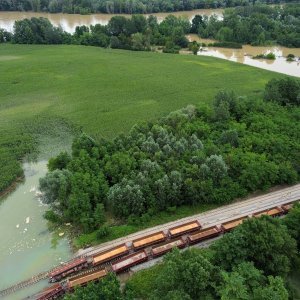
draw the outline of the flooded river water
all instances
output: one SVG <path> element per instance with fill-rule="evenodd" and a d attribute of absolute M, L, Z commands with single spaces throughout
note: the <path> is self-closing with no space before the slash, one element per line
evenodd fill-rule
<path fill-rule="evenodd" d="M 106 25 L 109 21 L 116 14 L 93 14 L 89 15 L 69 14 L 64 14 L 60 13 L 56 14 L 43 13 L 25 12 L 0 12 L 0 28 L 4 28 L 8 31 L 12 31 L 15 20 L 20 20 L 25 18 L 38 17 L 43 17 L 48 18 L 53 25 L 57 26 L 61 26 L 63 30 L 71 33 L 75 31 L 75 26 L 88 25 L 92 25 L 99 24 Z M 182 12 L 164 13 L 157 13 L 151 14 L 156 16 L 159 22 L 163 20 L 167 15 L 172 14 L 176 16 L 184 16 L 191 20 L 192 20 L 196 14 L 210 16 L 214 14 L 221 18 L 223 13 L 223 9 L 198 9 L 200 10 L 186 11 Z M 123 15 L 127 17 L 130 17 L 130 15 Z"/>
<path fill-rule="evenodd" d="M 248 45 L 244 45 L 242 49 L 233 49 L 213 47 L 204 47 L 204 50 L 198 52 L 198 55 L 211 56 L 228 60 L 252 66 L 264 69 L 281 73 L 293 76 L 300 77 L 300 48 L 290 48 L 279 46 L 275 46 L 255 47 Z M 271 52 L 276 55 L 276 60 L 260 59 L 254 59 L 251 57 L 261 54 L 266 54 Z M 188 35 L 189 41 L 195 40 L 199 42 L 210 43 L 215 42 L 214 40 L 202 39 L 197 36 L 198 35 Z M 286 62 L 286 56 L 289 54 L 293 54 L 297 57 L 297 61 L 291 62 Z"/>
<path fill-rule="evenodd" d="M 52 244 L 52 235 L 48 230 L 46 221 L 43 217 L 43 213 L 48 208 L 40 202 L 38 195 L 38 190 L 39 178 L 44 176 L 47 170 L 46 161 L 42 161 L 35 163 L 25 163 L 23 166 L 25 173 L 25 181 L 17 187 L 17 189 L 5 198 L 1 200 L 0 209 L 0 290 L 4 289 L 18 282 L 25 280 L 38 273 L 46 270 L 58 264 L 62 261 L 68 260 L 71 256 L 70 248 L 67 239 L 60 240 L 55 247 Z M 8 296 L 3 299 L 21 299 L 38 291 L 48 283 L 42 282 L 37 285 L 18 292 Z"/>

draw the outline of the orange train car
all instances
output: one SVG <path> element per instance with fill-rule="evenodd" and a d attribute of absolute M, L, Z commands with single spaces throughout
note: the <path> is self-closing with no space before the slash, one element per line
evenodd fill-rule
<path fill-rule="evenodd" d="M 118 273 L 123 271 L 135 265 L 139 264 L 148 260 L 148 256 L 144 249 L 141 251 L 137 252 L 127 256 L 113 263 L 112 264 L 112 268 L 114 272 Z"/>
<path fill-rule="evenodd" d="M 273 217 L 279 216 L 283 214 L 284 212 L 282 208 L 278 207 L 272 207 L 274 208 L 264 210 L 253 214 L 254 217 L 259 217 L 263 215 L 267 215 Z"/>
<path fill-rule="evenodd" d="M 230 231 L 239 225 L 243 223 L 243 221 L 247 219 L 249 217 L 247 216 L 243 217 L 227 222 L 223 223 L 222 222 L 221 228 L 223 232 L 226 232 Z"/>
<path fill-rule="evenodd" d="M 72 273 L 82 269 L 88 267 L 88 263 L 86 258 L 77 258 L 66 264 L 53 270 L 49 275 L 49 281 L 52 282 L 58 281 L 62 279 L 68 275 Z"/>
<path fill-rule="evenodd" d="M 132 244 L 134 249 L 136 250 L 139 249 L 155 244 L 166 240 L 167 238 L 163 231 L 160 231 L 150 235 L 140 238 L 133 240 Z"/>
<path fill-rule="evenodd" d="M 196 220 L 194 221 L 193 221 L 180 225 L 174 227 L 169 229 L 169 233 L 172 238 L 178 236 L 182 235 L 186 233 L 200 229 L 201 227 L 200 223 Z"/>
<path fill-rule="evenodd" d="M 151 252 L 154 258 L 162 255 L 170 251 L 174 248 L 180 248 L 180 249 L 185 247 L 186 243 L 182 238 L 168 242 L 162 244 L 152 248 Z"/>
<path fill-rule="evenodd" d="M 83 275 L 73 277 L 73 278 L 68 279 L 67 284 L 68 291 L 74 289 L 74 287 L 79 286 L 83 286 L 89 283 L 90 282 L 97 281 L 106 276 L 107 274 L 107 273 L 106 269 L 100 269 L 102 270 L 97 270 L 93 272 L 88 273 Z"/>
<path fill-rule="evenodd" d="M 95 266 L 109 261 L 113 259 L 129 253 L 129 248 L 125 245 L 127 244 L 123 244 L 107 250 L 103 252 L 95 254 L 92 258 L 92 262 L 93 266 Z"/>
<path fill-rule="evenodd" d="M 188 236 L 188 240 L 189 244 L 194 244 L 204 240 L 209 239 L 215 237 L 219 235 L 221 231 L 220 230 L 217 226 L 213 226 L 205 229 L 200 230 Z"/>
<path fill-rule="evenodd" d="M 57 283 L 51 286 L 46 288 L 40 292 L 36 298 L 38 300 L 49 300 L 56 299 L 63 295 L 64 295 L 65 292 L 61 284 Z"/>
<path fill-rule="evenodd" d="M 293 206 L 297 203 L 299 203 L 299 200 L 296 201 L 294 201 L 283 205 L 280 207 L 284 210 L 283 211 L 285 214 L 289 212 Z"/>

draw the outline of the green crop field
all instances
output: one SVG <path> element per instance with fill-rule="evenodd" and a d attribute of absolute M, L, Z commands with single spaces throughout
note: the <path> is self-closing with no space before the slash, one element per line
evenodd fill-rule
<path fill-rule="evenodd" d="M 270 78 L 282 75 L 210 57 L 197 57 L 190 55 L 176 55 L 104 49 L 93 47 L 76 46 L 12 45 L 0 45 L 0 191 L 7 187 L 11 181 L 22 174 L 18 160 L 38 147 L 34 134 L 46 135 L 56 129 L 56 134 L 67 124 L 74 125 L 97 137 L 111 138 L 122 132 L 128 131 L 132 125 L 138 122 L 159 117 L 189 104 L 198 104 L 202 102 L 210 102 L 217 91 L 221 89 L 234 89 L 238 95 L 247 95 L 261 92 L 265 84 Z"/>

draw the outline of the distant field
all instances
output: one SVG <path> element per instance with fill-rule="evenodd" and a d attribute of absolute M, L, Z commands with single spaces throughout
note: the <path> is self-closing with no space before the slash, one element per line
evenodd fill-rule
<path fill-rule="evenodd" d="M 233 89 L 240 95 L 259 93 L 270 78 L 282 75 L 210 57 L 196 57 L 189 55 L 174 55 L 116 50 L 79 46 L 0 45 L 0 170 L 0 191 L 19 174 L 15 162 L 24 154 L 36 148 L 36 142 L 31 139 L 32 133 L 48 134 L 55 127 L 67 123 L 77 125 L 88 133 L 98 137 L 112 138 L 119 133 L 128 131 L 136 122 L 156 118 L 189 104 L 207 103 L 211 101 L 215 93 L 221 89 Z"/>

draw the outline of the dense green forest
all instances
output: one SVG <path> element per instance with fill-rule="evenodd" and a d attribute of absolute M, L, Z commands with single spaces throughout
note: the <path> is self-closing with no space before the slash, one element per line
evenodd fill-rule
<path fill-rule="evenodd" d="M 62 153 L 48 162 L 49 173 L 40 180 L 40 187 L 44 195 L 44 201 L 51 205 L 52 210 L 47 212 L 46 218 L 57 223 L 70 222 L 82 232 L 89 232 L 98 229 L 101 234 L 106 235 L 106 227 L 100 226 L 106 223 L 105 213 L 110 212 L 114 217 L 133 223 L 140 219 L 146 220 L 160 211 L 174 209 L 182 205 L 211 204 L 224 204 L 258 190 L 266 190 L 272 186 L 280 184 L 292 184 L 299 180 L 300 168 L 300 121 L 299 101 L 300 89 L 299 81 L 290 78 L 269 81 L 266 87 L 264 101 L 254 97 L 238 97 L 232 92 L 221 91 L 216 96 L 213 106 L 202 106 L 198 108 L 192 106 L 173 112 L 156 122 L 142 123 L 133 127 L 128 135 L 120 135 L 112 141 L 103 140 L 98 143 L 90 137 L 84 134 L 75 139 L 72 148 L 72 155 Z"/>
<path fill-rule="evenodd" d="M 106 0 L 15 0 L 0 0 L 0 11 L 29 11 L 59 13 L 57 12 L 86 14 L 95 13 L 109 13 L 113 14 L 124 13 L 128 14 L 139 13 L 153 13 L 162 12 L 185 11 L 204 8 L 215 8 L 250 5 L 257 2 L 271 4 L 276 4 L 289 2 L 293 2 L 293 0 L 287 0 L 283 1 L 277 0 L 263 0 L 259 1 L 255 0 L 189 0 L 182 1 L 176 0 Z"/>
<path fill-rule="evenodd" d="M 292 4 L 279 7 L 272 7 L 264 5 L 258 5 L 225 10 L 224 19 L 219 21 L 215 16 L 209 17 L 196 15 L 191 23 L 185 18 L 168 15 L 160 24 L 155 16 L 145 17 L 141 15 L 133 15 L 130 19 L 123 16 L 113 16 L 107 25 L 78 26 L 73 34 L 65 32 L 60 28 L 53 26 L 46 18 L 34 18 L 21 20 L 15 22 L 13 34 L 0 29 L 0 42 L 11 42 L 19 44 L 77 44 L 94 46 L 147 51 L 153 50 L 157 46 L 163 47 L 163 52 L 178 53 L 179 49 L 188 47 L 188 41 L 185 35 L 189 33 L 196 33 L 205 38 L 213 38 L 222 42 L 214 45 L 233 47 L 239 47 L 243 44 L 262 45 L 278 43 L 288 47 L 300 47 L 300 4 Z M 199 49 L 199 45 L 195 44 L 194 54 Z"/>
<path fill-rule="evenodd" d="M 65 296 L 64 300 L 79 300 L 83 299 L 90 300 L 116 300 L 146 299 L 157 300 L 183 300 L 214 299 L 231 300 L 235 299 L 244 300 L 280 300 L 297 299 L 299 295 L 289 279 L 292 273 L 300 267 L 299 246 L 300 248 L 300 206 L 298 203 L 284 219 L 274 219 L 270 217 L 253 218 L 246 221 L 232 232 L 227 234 L 207 249 L 194 248 L 180 253 L 178 250 L 174 250 L 165 257 L 162 263 L 146 270 L 137 272 L 127 282 L 125 287 L 121 292 L 119 283 L 113 274 L 96 284 L 92 284 L 85 288 L 79 288 L 71 295 Z"/>
<path fill-rule="evenodd" d="M 243 44 L 251 44 L 255 46 L 276 43 L 289 47 L 300 47 L 300 5 L 297 4 L 280 7 L 262 6 L 255 6 L 241 7 L 225 10 L 223 20 L 219 20 L 214 17 L 209 18 L 205 17 L 200 23 L 199 21 L 198 34 L 204 38 L 213 38 L 221 41 L 232 42 L 237 42 Z"/>

